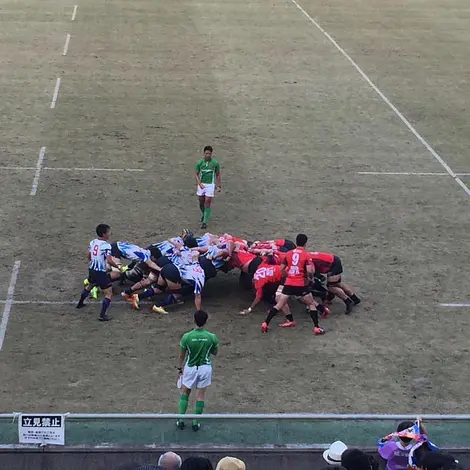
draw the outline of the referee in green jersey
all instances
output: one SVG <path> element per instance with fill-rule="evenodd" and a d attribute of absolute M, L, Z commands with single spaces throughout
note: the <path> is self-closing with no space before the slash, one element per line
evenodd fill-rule
<path fill-rule="evenodd" d="M 203 414 L 205 393 L 207 388 L 211 383 L 212 372 L 211 359 L 211 355 L 216 355 L 218 351 L 218 340 L 215 334 L 211 333 L 204 328 L 208 318 L 208 314 L 204 311 L 198 309 L 193 316 L 197 327 L 182 336 L 180 343 L 180 350 L 177 368 L 180 375 L 178 381 L 178 386 L 181 390 L 178 406 L 178 414 L 185 414 L 187 410 L 189 397 L 192 389 L 196 388 L 195 414 Z M 200 428 L 200 424 L 198 420 L 194 420 L 192 426 L 193 430 L 197 432 Z M 184 421 L 180 419 L 176 423 L 180 429 L 184 429 L 185 425 Z"/>
<path fill-rule="evenodd" d="M 199 205 L 201 213 L 201 228 L 206 230 L 208 221 L 211 211 L 211 204 L 215 194 L 215 190 L 220 191 L 221 189 L 221 185 L 220 164 L 212 157 L 213 149 L 210 145 L 204 148 L 204 158 L 198 160 L 195 167 L 197 186 L 197 191 L 196 193 L 199 199 Z"/>

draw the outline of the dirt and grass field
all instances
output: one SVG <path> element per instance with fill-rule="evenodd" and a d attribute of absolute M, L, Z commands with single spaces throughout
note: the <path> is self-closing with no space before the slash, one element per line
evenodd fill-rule
<path fill-rule="evenodd" d="M 468 301 L 468 233 L 470 166 L 468 151 L 470 147 L 470 7 L 465 0 L 411 0 L 406 2 L 374 0 L 299 0 L 303 12 L 290 0 L 178 0 L 80 0 L 72 22 L 74 4 L 56 0 L 5 0 L 0 3 L 0 178 L 0 297 L 5 337 L 0 355 L 0 408 L 4 411 L 176 411 L 175 366 L 179 336 L 191 327 L 190 303 L 166 317 L 133 312 L 123 303 L 112 304 L 113 322 L 98 323 L 99 304 L 77 312 L 71 303 L 79 295 L 86 272 L 86 250 L 97 222 L 110 223 L 114 239 L 128 239 L 143 245 L 177 234 L 185 227 L 197 230 L 199 216 L 192 168 L 204 145 L 212 143 L 222 167 L 224 192 L 216 198 L 209 229 L 217 233 L 226 231 L 252 239 L 309 233 L 312 248 L 337 253 L 346 267 L 346 278 L 365 300 L 348 318 L 339 303 L 323 325 L 329 331 L 324 337 L 312 337 L 310 320 L 300 307 L 295 306 L 298 327 L 286 331 L 273 327 L 268 335 L 260 335 L 263 308 L 245 319 L 236 314 L 251 298 L 238 288 L 236 275 L 220 275 L 208 284 L 204 304 L 211 315 L 209 327 L 222 342 L 206 412 L 462 412 L 470 399 L 469 342 L 470 309 L 441 307 L 440 303 Z M 315 19 L 385 95 L 385 100 L 306 14 Z M 448 174 L 426 143 L 457 173 L 465 173 L 459 180 Z M 417 138 L 386 102 L 388 98 L 421 137 Z M 50 109 L 57 78 L 61 79 L 57 103 Z M 15 261 L 20 261 L 17 282 L 11 282 Z M 63 55 L 66 33 L 71 35 L 67 54 Z M 44 161 L 38 162 L 41 147 L 46 147 Z"/>

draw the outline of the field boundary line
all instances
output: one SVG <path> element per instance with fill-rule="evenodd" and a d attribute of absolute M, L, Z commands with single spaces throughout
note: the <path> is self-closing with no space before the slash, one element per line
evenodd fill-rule
<path fill-rule="evenodd" d="M 376 171 L 359 171 L 355 173 L 359 175 L 384 176 L 448 176 L 448 173 L 440 172 L 398 172 Z M 470 173 L 454 173 L 458 176 L 470 176 Z"/>
<path fill-rule="evenodd" d="M 67 33 L 64 47 L 63 52 L 63 56 L 66 56 L 67 54 L 68 49 L 71 37 L 72 36 L 68 33 Z"/>
<path fill-rule="evenodd" d="M 14 295 L 18 277 L 19 271 L 21 265 L 21 261 L 17 260 L 14 264 L 11 277 L 10 282 L 7 293 L 7 296 L 0 325 L 0 350 L 2 350 L 7 328 L 12 306 L 14 301 Z"/>
<path fill-rule="evenodd" d="M 41 147 L 36 168 L 35 174 L 33 180 L 30 194 L 31 196 L 35 196 L 37 192 L 39 181 L 43 163 L 45 157 L 46 147 Z"/>
<path fill-rule="evenodd" d="M 470 302 L 466 302 L 468 303 L 441 303 L 440 306 L 445 307 L 459 308 L 460 307 L 470 307 Z"/>
<path fill-rule="evenodd" d="M 58 79 L 57 77 L 56 83 L 53 94 L 52 102 L 51 103 L 50 108 L 53 109 L 55 108 L 58 97 L 61 80 L 60 76 Z"/>
<path fill-rule="evenodd" d="M 462 188 L 469 197 L 470 195 L 470 190 L 460 179 L 446 162 L 414 127 L 409 121 L 376 85 L 372 81 L 369 77 L 355 61 L 321 25 L 295 0 L 290 0 L 306 18 L 312 23 L 349 62 L 369 85 L 399 118 L 411 132 L 441 165 L 446 171 Z"/>
<path fill-rule="evenodd" d="M 74 7 L 72 15 L 71 21 L 74 21 L 76 17 L 78 8 L 78 5 L 74 5 Z"/>

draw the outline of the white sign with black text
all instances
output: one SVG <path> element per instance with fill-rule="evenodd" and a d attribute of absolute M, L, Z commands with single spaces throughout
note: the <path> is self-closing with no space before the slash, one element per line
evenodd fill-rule
<path fill-rule="evenodd" d="M 65 417 L 61 414 L 20 414 L 18 420 L 19 443 L 45 445 L 43 444 L 60 445 L 65 445 Z"/>

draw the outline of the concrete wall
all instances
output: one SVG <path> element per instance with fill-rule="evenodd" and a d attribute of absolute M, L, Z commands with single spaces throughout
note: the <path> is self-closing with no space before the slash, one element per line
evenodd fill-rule
<path fill-rule="evenodd" d="M 162 452 L 170 449 L 142 449 L 122 448 L 98 449 L 74 448 L 46 449 L 0 449 L 0 470 L 113 470 L 124 464 L 133 463 L 156 463 Z M 228 455 L 235 456 L 245 461 L 248 470 L 319 470 L 326 466 L 322 458 L 322 452 L 317 450 L 301 450 L 283 449 L 255 450 L 235 448 L 223 449 L 186 449 L 171 449 L 181 454 L 183 458 L 194 455 L 207 456 L 215 465 L 220 458 Z M 460 461 L 464 468 L 470 468 L 470 452 L 451 450 L 452 454 Z"/>

